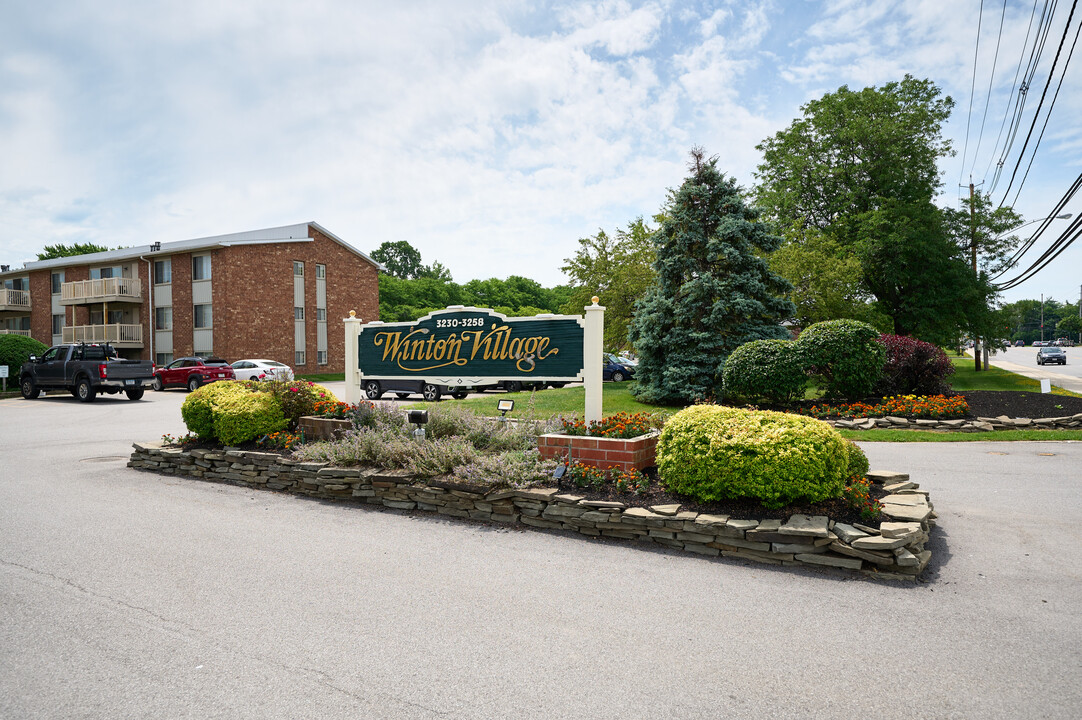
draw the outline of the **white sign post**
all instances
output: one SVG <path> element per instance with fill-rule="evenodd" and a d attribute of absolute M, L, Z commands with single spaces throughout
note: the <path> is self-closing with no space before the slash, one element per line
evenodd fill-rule
<path fill-rule="evenodd" d="M 599 298 L 595 296 L 591 299 L 592 305 L 585 307 L 584 350 L 583 354 L 585 398 L 585 420 L 587 424 L 602 420 L 603 356 L 603 332 L 605 306 L 598 306 Z"/>
<path fill-rule="evenodd" d="M 9 375 L 9 370 L 7 365 L 0 365 L 0 379 L 2 379 L 3 388 L 3 392 L 6 392 L 6 380 Z"/>
<path fill-rule="evenodd" d="M 359 347 L 358 340 L 363 322 L 360 318 L 356 318 L 356 311 L 351 310 L 348 318 L 344 319 L 345 337 L 345 402 L 351 405 L 355 405 L 361 401 L 361 389 L 359 364 L 358 359 Z"/>

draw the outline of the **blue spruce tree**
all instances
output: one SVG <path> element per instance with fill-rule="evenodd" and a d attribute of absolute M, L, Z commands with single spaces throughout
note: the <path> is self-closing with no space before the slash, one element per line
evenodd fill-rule
<path fill-rule="evenodd" d="M 782 241 L 758 221 L 759 211 L 746 205 L 734 179 L 727 178 L 716 169 L 717 157 L 706 159 L 700 147 L 691 151 L 690 175 L 671 197 L 655 237 L 657 282 L 637 303 L 628 335 L 638 354 L 636 397 L 648 403 L 684 403 L 723 396 L 722 378 L 725 360 L 736 347 L 756 339 L 788 339 L 788 333 L 779 323 L 793 314 L 794 306 L 783 296 L 792 288 L 784 278 L 772 272 L 761 254 L 775 251 Z"/>

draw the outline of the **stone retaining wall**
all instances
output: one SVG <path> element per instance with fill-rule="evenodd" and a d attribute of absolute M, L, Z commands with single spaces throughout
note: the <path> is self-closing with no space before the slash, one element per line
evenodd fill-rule
<path fill-rule="evenodd" d="M 900 417 L 867 418 L 848 420 L 843 419 L 826 421 L 836 428 L 842 429 L 863 430 L 886 428 L 895 429 L 944 430 L 968 432 L 983 432 L 1006 429 L 1073 429 L 1082 427 L 1082 413 L 1071 416 L 1033 419 L 1027 418 L 1012 418 L 1001 416 L 994 418 L 980 417 L 975 420 L 971 419 L 940 420 L 930 419 L 911 419 Z"/>
<path fill-rule="evenodd" d="M 508 523 L 653 544 L 705 556 L 734 558 L 770 564 L 829 566 L 886 578 L 914 579 L 926 568 L 932 553 L 924 547 L 936 516 L 927 495 L 903 473 L 870 472 L 867 477 L 891 493 L 883 500 L 886 519 L 879 530 L 864 526 L 836 523 L 823 516 L 794 515 L 788 521 L 744 519 L 682 511 L 679 505 L 629 507 L 619 502 L 593 501 L 554 489 L 496 490 L 416 478 L 405 472 L 368 468 L 340 468 L 317 462 L 302 462 L 263 452 L 168 448 L 155 443 L 136 443 L 128 467 L 170 475 L 180 475 L 245 486 L 296 493 L 324 499 L 347 500 L 405 510 L 420 510 L 452 517 Z"/>

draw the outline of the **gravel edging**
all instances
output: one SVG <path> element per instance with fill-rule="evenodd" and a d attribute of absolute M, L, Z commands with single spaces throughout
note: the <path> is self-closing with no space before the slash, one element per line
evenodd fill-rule
<path fill-rule="evenodd" d="M 404 471 L 334 467 L 325 463 L 296 461 L 271 453 L 225 449 L 163 447 L 160 443 L 135 443 L 128 468 L 296 494 L 322 499 L 354 502 L 460 518 L 514 524 L 529 528 L 566 530 L 584 535 L 653 544 L 705 557 L 724 557 L 775 565 L 832 567 L 874 578 L 917 580 L 931 559 L 932 552 L 925 547 L 937 518 L 928 496 L 905 472 L 869 471 L 868 478 L 889 493 L 882 499 L 884 520 L 879 529 L 857 524 L 836 523 L 825 516 L 793 515 L 787 520 L 744 519 L 681 510 L 680 505 L 659 505 L 648 508 L 628 507 L 622 502 L 590 500 L 552 488 L 514 490 L 485 488 L 418 478 Z"/>

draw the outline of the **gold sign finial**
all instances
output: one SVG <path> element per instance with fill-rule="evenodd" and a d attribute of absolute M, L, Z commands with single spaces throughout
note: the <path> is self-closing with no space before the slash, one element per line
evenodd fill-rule
<path fill-rule="evenodd" d="M 599 298 L 598 296 L 594 296 L 591 298 L 591 302 L 596 306 L 599 302 Z"/>
<path fill-rule="evenodd" d="M 351 318 L 355 318 L 356 316 L 356 312 L 355 310 L 351 310 L 350 312 L 349 310 L 349 315 Z"/>

